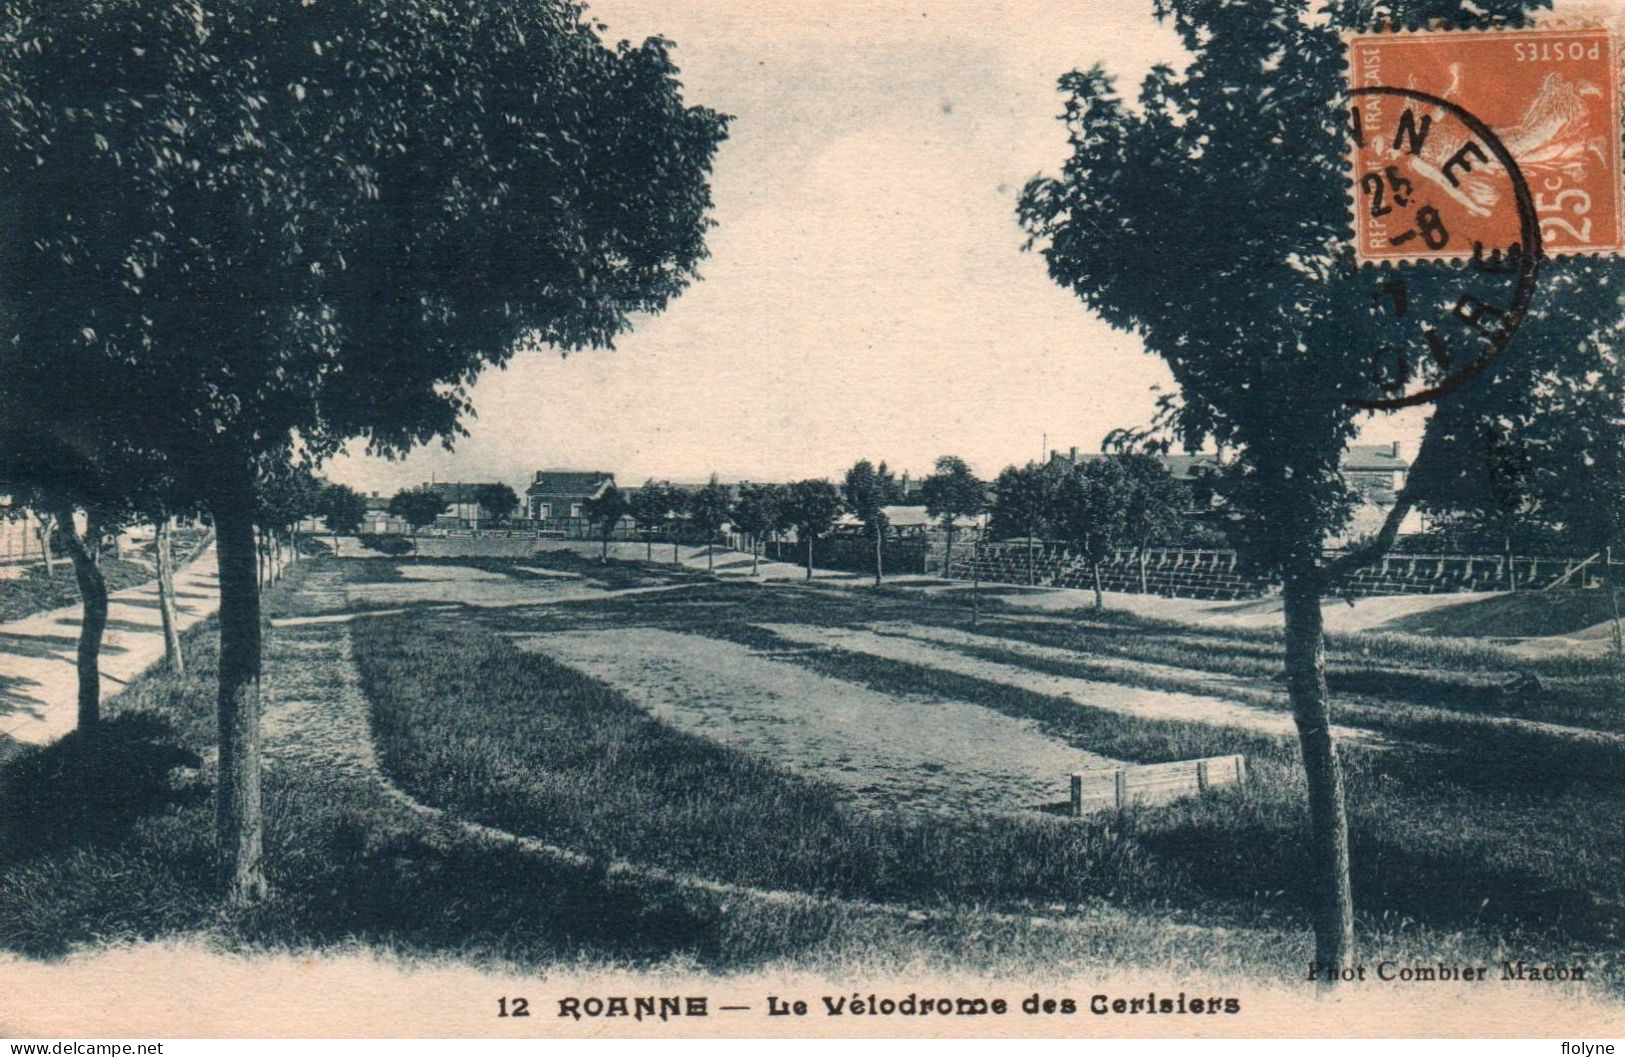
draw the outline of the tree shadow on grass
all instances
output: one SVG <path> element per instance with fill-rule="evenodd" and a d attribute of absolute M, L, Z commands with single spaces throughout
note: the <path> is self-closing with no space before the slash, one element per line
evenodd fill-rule
<path fill-rule="evenodd" d="M 177 744 L 177 736 L 168 721 L 150 712 L 129 712 L 103 721 L 93 742 L 76 730 L 48 747 L 25 749 L 0 769 L 0 862 L 13 862 L 85 844 L 112 844 L 124 837 L 138 820 L 200 798 L 204 792 L 191 783 L 174 779 L 176 768 L 196 768 L 200 762 L 197 755 Z"/>
<path fill-rule="evenodd" d="M 1553 876 L 1536 861 L 1520 862 L 1517 850 L 1497 844 L 1493 835 L 1464 835 L 1457 840 L 1421 839 L 1379 816 L 1380 806 L 1371 811 L 1353 810 L 1350 822 L 1351 883 L 1356 908 L 1363 917 L 1407 918 L 1434 928 L 1459 930 L 1491 925 L 1503 935 L 1509 929 L 1557 935 L 1567 942 L 1602 944 L 1616 941 L 1622 926 L 1618 905 L 1597 898 L 1577 876 Z M 1297 804 L 1250 804 L 1239 796 L 1215 803 L 1186 805 L 1140 824 L 1136 839 L 1157 858 L 1180 872 L 1190 885 L 1204 895 L 1309 915 L 1312 899 L 1309 881 L 1318 873 L 1306 838 L 1307 822 Z"/>
<path fill-rule="evenodd" d="M 711 901 L 642 881 L 611 879 L 600 869 L 555 863 L 520 850 L 464 841 L 447 847 L 412 833 L 367 834 L 358 827 L 342 827 L 329 834 L 319 863 L 307 859 L 303 866 L 313 872 L 276 879 L 277 899 L 238 924 L 246 939 L 254 943 L 343 944 L 358 939 L 421 956 L 470 954 L 529 962 L 549 962 L 583 957 L 635 964 L 654 964 L 680 954 L 715 965 L 723 959 L 718 913 Z"/>

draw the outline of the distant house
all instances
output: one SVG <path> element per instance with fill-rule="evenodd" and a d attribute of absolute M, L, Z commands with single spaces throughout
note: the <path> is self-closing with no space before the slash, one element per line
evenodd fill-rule
<path fill-rule="evenodd" d="M 1356 444 L 1349 447 L 1341 465 L 1344 479 L 1362 498 L 1343 534 L 1333 540 L 1334 544 L 1356 540 L 1378 530 L 1395 504 L 1397 492 L 1403 488 L 1410 463 L 1401 455 L 1401 444 L 1394 442 L 1390 444 Z M 1218 457 L 1209 453 L 1189 454 L 1165 454 L 1158 457 L 1174 479 L 1185 485 L 1187 494 L 1186 513 L 1193 517 L 1212 512 L 1217 501 L 1206 479 L 1220 468 Z M 1051 460 L 1073 463 L 1107 457 L 1100 453 L 1080 453 L 1074 446 L 1067 454 L 1051 451 Z M 1420 526 L 1419 515 L 1412 514 L 1401 528 L 1402 532 L 1416 531 Z"/>
<path fill-rule="evenodd" d="M 587 501 L 598 497 L 615 482 L 613 473 L 599 471 L 538 470 L 525 493 L 525 509 L 529 518 L 538 521 L 585 518 L 584 506 Z"/>
<path fill-rule="evenodd" d="M 499 511 L 486 508 L 477 499 L 478 491 L 498 482 L 426 482 L 423 487 L 433 489 L 447 504 L 447 509 L 436 520 L 435 527 L 478 529 L 497 521 L 511 517 L 516 513 L 514 509 Z"/>
<path fill-rule="evenodd" d="M 893 535 L 901 536 L 931 534 L 941 527 L 940 518 L 931 517 L 925 505 L 917 503 L 905 503 L 884 506 L 880 509 Z M 866 531 L 861 520 L 848 510 L 836 519 L 836 529 L 851 532 Z M 981 516 L 959 516 L 954 519 L 955 532 L 977 532 L 984 521 Z"/>
<path fill-rule="evenodd" d="M 411 528 L 405 520 L 389 513 L 388 509 L 391 497 L 381 495 L 376 491 L 372 491 L 365 499 L 366 510 L 360 532 L 379 535 L 404 534 L 411 532 Z"/>

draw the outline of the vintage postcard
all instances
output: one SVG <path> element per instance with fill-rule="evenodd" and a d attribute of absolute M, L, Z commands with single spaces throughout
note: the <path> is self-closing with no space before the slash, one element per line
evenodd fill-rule
<path fill-rule="evenodd" d="M 228 1038 L 1560 1038 L 1588 1057 L 1625 1033 L 1625 125 L 1625 6 L 1522 0 L 941 0 L 101 0 L 8 0 L 0 14 L 0 1037 L 28 1040 Z"/>

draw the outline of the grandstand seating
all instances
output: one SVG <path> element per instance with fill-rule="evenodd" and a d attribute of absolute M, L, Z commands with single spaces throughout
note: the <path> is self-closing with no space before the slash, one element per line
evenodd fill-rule
<path fill-rule="evenodd" d="M 1593 586 L 1601 580 L 1576 559 L 1459 555 L 1391 554 L 1356 572 L 1337 591 L 1354 596 L 1438 593 Z M 971 553 L 957 554 L 947 577 L 954 579 L 1091 589 L 1095 580 L 1087 559 L 1063 543 L 1008 541 L 980 545 Z M 1144 553 L 1145 587 L 1149 592 L 1165 596 L 1223 600 L 1256 597 L 1268 591 L 1269 580 L 1242 570 L 1233 550 L 1186 548 L 1150 548 Z M 1121 548 L 1100 564 L 1103 589 L 1138 594 L 1142 588 L 1140 551 Z"/>

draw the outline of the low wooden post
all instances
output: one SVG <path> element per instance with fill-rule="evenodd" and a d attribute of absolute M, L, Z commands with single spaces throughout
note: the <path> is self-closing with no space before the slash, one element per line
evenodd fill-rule
<path fill-rule="evenodd" d="M 1236 782 L 1237 786 L 1244 789 L 1245 785 L 1246 774 L 1245 757 L 1238 754 L 1235 758 L 1235 768 Z"/>
<path fill-rule="evenodd" d="M 1125 769 L 1118 768 L 1115 772 L 1115 804 L 1118 809 L 1122 809 L 1126 804 L 1127 800 L 1126 779 L 1127 773 Z"/>
<path fill-rule="evenodd" d="M 1209 761 L 1205 759 L 1197 761 L 1196 770 L 1196 776 L 1197 788 L 1199 793 L 1205 793 L 1209 787 Z"/>
<path fill-rule="evenodd" d="M 1070 776 L 1070 796 L 1071 816 L 1075 818 L 1083 816 L 1083 774 L 1075 773 Z"/>

